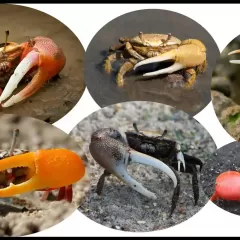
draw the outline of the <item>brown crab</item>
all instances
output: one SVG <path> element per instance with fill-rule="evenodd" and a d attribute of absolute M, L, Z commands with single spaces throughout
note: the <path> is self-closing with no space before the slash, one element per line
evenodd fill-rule
<path fill-rule="evenodd" d="M 151 77 L 163 74 L 170 74 L 182 70 L 184 74 L 190 75 L 184 87 L 191 87 L 195 82 L 197 74 L 205 71 L 207 66 L 206 53 L 206 47 L 202 42 L 196 39 L 189 39 L 182 41 L 170 34 L 145 34 L 141 32 L 138 35 L 132 38 L 121 38 L 118 40 L 122 43 L 109 49 L 110 51 L 114 51 L 114 53 L 110 54 L 107 58 L 104 65 L 105 71 L 109 74 L 112 70 L 112 63 L 118 59 L 128 59 L 120 68 L 117 75 L 116 80 L 119 87 L 124 87 L 124 75 L 129 72 L 136 69 L 141 66 L 153 63 L 172 63 L 170 66 L 156 71 L 143 74 L 144 77 Z M 117 50 L 122 50 L 118 55 Z M 126 58 L 126 52 L 128 55 Z"/>

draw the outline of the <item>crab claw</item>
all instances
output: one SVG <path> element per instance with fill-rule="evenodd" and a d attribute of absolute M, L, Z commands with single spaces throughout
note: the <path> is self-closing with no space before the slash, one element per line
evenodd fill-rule
<path fill-rule="evenodd" d="M 134 66 L 134 70 L 135 70 L 139 67 L 147 64 L 156 63 L 168 62 L 173 63 L 172 65 L 166 68 L 162 69 L 156 71 L 143 74 L 143 76 L 149 77 L 164 74 L 170 74 L 183 69 L 188 68 L 193 68 L 201 65 L 205 62 L 206 58 L 205 47 L 202 43 L 197 40 L 193 39 L 188 39 L 190 40 L 187 40 L 180 46 L 176 49 L 173 49 L 160 55 L 143 60 L 139 62 Z"/>
<path fill-rule="evenodd" d="M 0 197 L 11 197 L 15 195 L 24 193 L 32 191 L 38 191 L 42 189 L 56 189 L 73 184 L 80 180 L 85 174 L 85 166 L 82 160 L 78 155 L 71 151 L 66 149 L 52 149 L 48 150 L 39 150 L 35 152 L 30 152 L 23 154 L 12 156 L 4 159 L 0 161 L 0 171 L 4 171 L 8 169 L 20 168 L 24 168 L 24 180 L 17 184 L 10 183 L 8 187 L 0 189 Z"/>
<path fill-rule="evenodd" d="M 214 201 L 218 199 L 229 200 L 236 201 L 240 201 L 240 173 L 236 171 L 226 171 L 228 172 L 224 172 L 219 175 L 216 180 L 215 191 L 209 200 Z"/>
<path fill-rule="evenodd" d="M 240 60 L 230 60 L 229 62 L 233 64 L 240 64 Z M 240 53 L 240 48 L 239 50 L 235 50 L 227 54 L 229 55 L 236 54 L 236 53 Z"/>
<path fill-rule="evenodd" d="M 23 51 L 19 65 L 16 68 L 13 74 L 10 78 L 0 97 L 0 103 L 2 103 L 2 107 L 9 107 L 17 103 L 22 101 L 35 93 L 43 86 L 45 82 L 49 80 L 56 75 L 62 70 L 65 65 L 65 56 L 61 49 L 50 39 L 45 37 L 37 37 L 32 40 L 26 43 L 21 44 Z M 17 87 L 19 83 L 26 74 L 32 70 L 36 70 L 36 73 L 33 78 L 31 82 L 21 91 L 15 95 L 11 97 L 10 96 Z M 2 102 L 7 100 L 5 103 Z M 7 99 L 10 97 L 8 101 Z"/>
<path fill-rule="evenodd" d="M 184 171 L 185 173 L 186 169 L 186 168 L 184 156 L 182 152 L 181 151 L 180 152 L 181 148 L 179 144 L 176 145 L 177 153 L 178 168 L 178 171 L 180 171 L 181 165 L 182 163 Z"/>
<path fill-rule="evenodd" d="M 92 136 L 91 141 L 89 148 L 90 152 L 92 156 L 98 163 L 101 166 L 108 172 L 113 174 L 133 189 L 143 195 L 151 199 L 157 199 L 156 195 L 145 188 L 138 182 L 129 175 L 127 171 L 127 166 L 132 163 L 137 163 L 145 165 L 154 167 L 162 171 L 168 175 L 172 180 L 174 184 L 175 189 L 178 185 L 178 180 L 174 171 L 168 166 L 162 162 L 148 155 L 143 154 L 136 151 L 130 148 L 127 144 L 122 141 L 117 140 L 121 137 L 119 132 L 111 128 L 106 128 L 95 131 Z"/>

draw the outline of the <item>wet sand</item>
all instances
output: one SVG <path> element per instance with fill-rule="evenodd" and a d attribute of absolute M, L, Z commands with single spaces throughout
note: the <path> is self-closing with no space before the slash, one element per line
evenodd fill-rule
<path fill-rule="evenodd" d="M 2 108 L 0 111 L 4 113 L 16 114 L 17 115 L 34 117 L 46 121 L 50 123 L 54 123 L 68 113 L 75 105 L 81 97 L 85 88 L 84 81 L 83 63 L 84 59 L 84 49 L 79 40 L 70 29 L 69 29 L 62 23 L 56 19 L 42 12 L 26 7 L 7 4 L 1 4 L 0 9 L 0 21 L 1 19 L 0 34 L 1 42 L 5 42 L 5 30 L 10 30 L 9 40 L 20 43 L 27 41 L 31 38 L 38 36 L 45 36 L 53 39 L 63 50 L 66 57 L 66 64 L 64 68 L 60 73 L 60 78 L 49 82 L 34 95 L 25 101 L 9 108 Z M 22 82 L 21 83 L 15 92 L 19 92 L 27 84 Z"/>
<path fill-rule="evenodd" d="M 62 201 L 56 201 L 56 197 L 57 191 L 53 191 L 54 195 L 47 201 L 42 202 L 40 200 L 42 192 L 31 192 L 15 196 L 12 198 L 0 198 L 0 236 L 21 236 L 31 234 L 48 228 L 60 222 L 69 216 L 80 206 L 83 199 L 88 188 L 88 176 L 89 178 L 88 165 L 84 153 L 80 146 L 62 131 L 51 125 L 32 118 L 22 118 L 12 115 L 5 114 L 7 115 L 0 116 L 0 129 L 1 133 L 0 138 L 0 150 L 9 150 L 12 136 L 13 129 L 19 128 L 20 133 L 16 148 L 25 149 L 31 151 L 35 151 L 38 149 L 59 148 L 63 147 L 73 151 L 83 158 L 87 167 L 86 177 L 73 185 L 73 202 L 69 203 L 64 200 Z"/>
<path fill-rule="evenodd" d="M 103 107 L 121 102 L 132 101 L 150 101 L 163 103 L 169 105 L 186 112 L 192 116 L 200 111 L 211 101 L 210 90 L 212 72 L 219 56 L 219 50 L 214 40 L 204 28 L 194 21 L 180 14 L 163 10 L 150 9 L 132 12 L 121 16 L 113 20 L 104 26 L 94 37 L 87 48 L 85 61 L 85 79 L 86 85 L 90 93 L 99 106 Z M 193 90 L 185 90 L 182 88 L 173 88 L 169 86 L 169 81 L 168 77 L 164 76 L 149 80 L 143 81 L 139 81 L 141 78 L 134 76 L 134 72 L 126 76 L 126 87 L 122 89 L 118 88 L 115 82 L 115 78 L 121 62 L 119 60 L 114 66 L 114 72 L 110 75 L 106 74 L 103 69 L 103 65 L 108 53 L 109 48 L 119 43 L 119 37 L 132 37 L 137 35 L 141 31 L 144 33 L 160 33 L 165 34 L 170 33 L 174 36 L 182 40 L 193 38 L 198 39 L 204 43 L 207 49 L 207 56 L 208 66 L 207 71 L 203 74 L 198 74 Z M 172 79 L 177 80 L 177 76 L 173 74 Z"/>
<path fill-rule="evenodd" d="M 175 140 L 181 144 L 182 151 L 198 158 L 205 162 L 216 149 L 216 147 L 211 137 L 208 133 L 196 120 L 192 119 L 186 114 L 180 111 L 177 111 L 170 107 L 158 103 L 144 102 L 131 102 L 121 104 L 113 105 L 97 111 L 83 120 L 72 130 L 70 134 L 83 148 L 89 161 L 91 172 L 91 188 L 79 209 L 79 211 L 92 220 L 107 227 L 125 231 L 138 232 L 145 232 L 165 229 L 185 221 L 197 213 L 207 203 L 207 199 L 200 185 L 200 196 L 198 204 L 194 206 L 191 178 L 190 174 L 179 173 L 181 184 L 180 198 L 172 217 L 168 219 L 173 191 L 172 181 L 163 173 L 155 169 L 141 165 L 129 165 L 128 171 L 131 176 L 138 181 L 145 187 L 156 194 L 158 198 L 157 200 L 149 200 L 123 183 L 113 176 L 107 177 L 101 198 L 96 193 L 96 185 L 100 177 L 103 172 L 103 168 L 98 165 L 89 152 L 89 146 L 91 134 L 99 128 L 110 127 L 116 128 L 125 137 L 124 132 L 132 127 L 132 123 L 136 122 L 140 131 L 145 130 L 162 133 L 164 129 L 168 129 L 168 137 Z"/>

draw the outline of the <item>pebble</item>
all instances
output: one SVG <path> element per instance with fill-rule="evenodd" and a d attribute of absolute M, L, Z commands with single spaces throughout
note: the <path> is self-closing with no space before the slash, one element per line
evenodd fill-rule
<path fill-rule="evenodd" d="M 147 222 L 143 221 L 137 221 L 138 224 L 145 224 Z"/>
<path fill-rule="evenodd" d="M 153 206 L 156 207 L 157 205 L 157 203 L 153 203 Z"/>

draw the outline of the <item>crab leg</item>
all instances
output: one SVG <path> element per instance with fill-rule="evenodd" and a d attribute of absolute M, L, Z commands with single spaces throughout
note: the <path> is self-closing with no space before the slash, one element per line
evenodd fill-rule
<path fill-rule="evenodd" d="M 236 54 L 236 53 L 240 53 L 240 48 L 239 50 L 235 50 L 227 54 L 229 55 Z M 235 64 L 240 64 L 240 60 L 230 60 L 230 63 Z"/>
<path fill-rule="evenodd" d="M 0 102 L 2 102 L 8 98 L 13 92 L 17 87 L 19 83 L 26 74 L 35 66 L 39 65 L 39 54 L 37 51 L 33 50 L 22 60 L 15 70 L 4 90 L 1 96 L 0 97 Z M 46 80 L 46 73 L 41 70 L 43 69 L 39 68 L 36 74 L 32 80 L 28 85 L 27 87 L 17 94 L 13 96 L 6 102 L 1 105 L 4 107 L 8 107 L 25 99 L 37 91 L 43 84 Z"/>
<path fill-rule="evenodd" d="M 123 64 L 120 69 L 117 75 L 116 80 L 116 81 L 118 85 L 118 87 L 123 87 L 124 85 L 124 78 L 125 74 L 131 71 L 136 63 L 137 63 L 137 60 L 133 58 L 131 58 Z"/>

